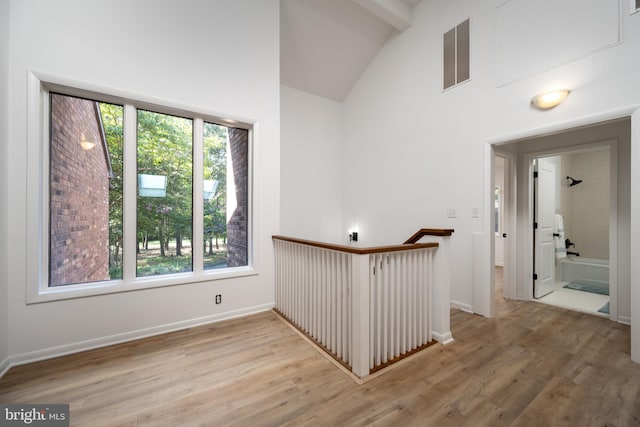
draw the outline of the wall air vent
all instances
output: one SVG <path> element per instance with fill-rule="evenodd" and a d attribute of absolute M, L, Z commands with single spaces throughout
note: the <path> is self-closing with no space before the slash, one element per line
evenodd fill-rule
<path fill-rule="evenodd" d="M 443 87 L 446 89 L 470 79 L 470 31 L 469 18 L 455 27 L 445 33 L 443 39 Z"/>

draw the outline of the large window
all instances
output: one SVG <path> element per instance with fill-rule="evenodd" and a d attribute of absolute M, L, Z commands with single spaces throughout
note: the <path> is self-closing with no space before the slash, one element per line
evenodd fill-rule
<path fill-rule="evenodd" d="M 51 93 L 50 98 L 50 162 L 49 221 L 50 227 L 49 250 L 49 286 L 55 286 L 103 281 L 122 278 L 122 174 L 123 134 L 122 130 L 123 106 L 91 101 L 91 100 Z"/>
<path fill-rule="evenodd" d="M 48 280 L 46 288 L 73 289 L 112 284 L 130 289 L 141 279 L 140 284 L 174 284 L 211 279 L 221 272 L 230 274 L 250 265 L 250 228 L 249 207 L 250 159 L 249 126 L 236 127 L 228 125 L 225 120 L 180 110 L 177 114 L 165 106 L 152 107 L 108 96 L 75 96 L 52 91 L 44 93 L 48 98 L 48 151 L 49 155 L 48 190 Z"/>
<path fill-rule="evenodd" d="M 137 111 L 137 165 L 138 183 L 137 206 L 137 276 L 148 276 L 192 271 L 192 177 L 193 163 L 192 159 L 193 121 L 189 119 L 142 110 Z"/>

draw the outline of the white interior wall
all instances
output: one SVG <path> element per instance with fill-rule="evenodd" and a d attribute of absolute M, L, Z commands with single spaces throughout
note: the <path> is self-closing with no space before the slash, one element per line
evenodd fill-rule
<path fill-rule="evenodd" d="M 576 120 L 640 103 L 640 84 L 636 71 L 640 65 L 640 16 L 621 13 L 622 43 L 524 80 L 497 88 L 495 62 L 495 6 L 501 2 L 475 2 L 471 0 L 458 0 L 449 2 L 423 1 L 414 10 L 412 27 L 388 41 L 345 101 L 345 157 L 358 160 L 345 167 L 343 228 L 353 221 L 360 224 L 362 240 L 374 243 L 398 243 L 420 227 L 450 227 L 456 230 L 451 241 L 452 259 L 458 260 L 452 267 L 452 300 L 474 307 L 474 277 L 472 269 L 473 232 L 491 233 L 489 222 L 470 217 L 471 207 L 480 206 L 483 214 L 488 211 L 490 200 L 483 200 L 483 174 L 484 143 L 504 136 Z M 471 81 L 451 90 L 442 91 L 442 33 L 468 17 L 471 19 Z M 569 87 L 573 92 L 562 105 L 550 111 L 539 111 L 531 108 L 529 101 L 533 95 L 558 86 Z M 447 207 L 457 208 L 457 219 L 446 218 Z M 566 24 L 566 35 L 571 33 L 572 23 L 570 19 Z M 486 312 L 483 307 L 475 306 L 478 312 Z"/>
<path fill-rule="evenodd" d="M 8 326 L 9 322 L 8 311 L 8 283 L 7 268 L 8 246 L 8 225 L 7 221 L 9 205 L 7 195 L 9 179 L 8 168 L 9 163 L 7 154 L 8 138 L 8 127 L 9 87 L 8 83 L 9 73 L 9 0 L 0 0 L 0 376 L 8 365 Z"/>
<path fill-rule="evenodd" d="M 9 350 L 13 364 L 31 360 L 265 309 L 272 306 L 274 299 L 272 235 L 279 232 L 279 113 L 279 5 L 278 0 L 204 1 L 163 2 L 161 8 L 156 1 L 99 0 L 90 2 L 75 0 L 48 2 L 32 0 L 12 0 L 10 14 L 10 83 L 9 140 L 7 173 L 13 185 L 7 190 L 9 237 L 12 247 L 8 258 L 9 302 Z M 254 261 L 258 275 L 31 305 L 25 304 L 26 271 L 36 264 L 25 256 L 26 216 L 27 198 L 38 196 L 25 193 L 27 163 L 37 161 L 26 156 L 27 70 L 34 70 L 70 79 L 111 88 L 211 112 L 255 121 L 253 181 Z M 214 305 L 214 294 L 223 294 L 222 305 Z"/>
<path fill-rule="evenodd" d="M 288 236 L 334 243 L 342 243 L 345 236 L 341 236 L 342 190 L 342 163 L 347 162 L 341 154 L 342 148 L 342 104 L 300 91 L 283 85 L 281 91 L 281 233 Z"/>

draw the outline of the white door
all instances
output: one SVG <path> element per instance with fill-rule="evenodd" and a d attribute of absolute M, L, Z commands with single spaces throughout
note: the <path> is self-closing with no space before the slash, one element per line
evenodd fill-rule
<path fill-rule="evenodd" d="M 554 290 L 555 280 L 555 248 L 554 243 L 556 200 L 555 194 L 556 186 L 556 171 L 555 164 L 545 159 L 537 159 L 537 178 L 534 178 L 534 221 L 537 225 L 534 230 L 534 279 L 534 297 L 539 298 Z"/>

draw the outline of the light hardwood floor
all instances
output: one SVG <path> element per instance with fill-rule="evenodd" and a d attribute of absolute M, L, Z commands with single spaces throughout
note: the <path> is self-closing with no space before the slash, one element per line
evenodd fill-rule
<path fill-rule="evenodd" d="M 640 426 L 640 367 L 629 360 L 629 327 L 598 317 L 535 303 L 504 300 L 498 291 L 497 318 L 489 319 L 459 311 L 452 311 L 453 345 L 434 345 L 362 385 L 357 384 L 272 313 L 265 313 L 10 369 L 0 381 L 0 403 L 70 403 L 72 426 L 331 426 L 336 425 L 429 426 Z"/>

